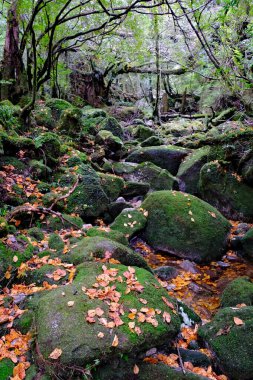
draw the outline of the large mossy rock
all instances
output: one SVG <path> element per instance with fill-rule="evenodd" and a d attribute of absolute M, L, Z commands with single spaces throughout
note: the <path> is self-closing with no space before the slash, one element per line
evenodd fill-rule
<path fill-rule="evenodd" d="M 239 277 L 230 283 L 225 289 L 222 295 L 221 299 L 221 303 L 222 307 L 232 307 L 240 304 L 244 304 L 248 306 L 252 306 L 253 304 L 253 284 L 250 279 L 251 278 L 245 277 Z"/>
<path fill-rule="evenodd" d="M 240 219 L 245 221 L 252 220 L 253 216 L 253 188 L 247 185 L 241 181 L 241 178 L 234 173 L 229 172 L 226 167 L 223 167 L 222 164 L 217 161 L 213 161 L 203 166 L 200 173 L 200 178 L 199 187 L 201 195 L 204 199 L 218 209 L 224 215 L 229 218 L 236 220 Z"/>
<path fill-rule="evenodd" d="M 124 181 L 121 177 L 111 174 L 99 173 L 100 181 L 102 187 L 105 193 L 109 199 L 111 201 L 115 201 L 119 196 L 125 185 Z"/>
<path fill-rule="evenodd" d="M 63 111 L 72 107 L 72 105 L 68 102 L 66 100 L 54 98 L 52 98 L 48 100 L 45 105 L 51 109 L 53 117 L 58 121 Z"/>
<path fill-rule="evenodd" d="M 35 147 L 38 151 L 41 158 L 45 160 L 45 156 L 46 157 L 46 161 L 48 166 L 52 166 L 58 163 L 58 159 L 61 153 L 61 142 L 58 135 L 54 133 L 50 132 L 40 134 L 37 138 L 36 136 L 35 141 L 34 139 Z"/>
<path fill-rule="evenodd" d="M 180 369 L 172 368 L 167 365 L 160 363 L 155 365 L 143 362 L 138 364 L 139 371 L 138 376 L 133 374 L 133 368 L 137 361 L 125 361 L 121 360 L 123 361 L 108 364 L 98 369 L 94 374 L 94 380 L 151 380 L 155 379 L 160 380 L 207 380 L 208 378 L 186 371 L 183 373 Z"/>
<path fill-rule="evenodd" d="M 119 123 L 115 118 L 111 117 L 105 117 L 99 125 L 99 130 L 105 130 L 110 132 L 115 136 L 121 139 L 123 138 L 123 131 Z"/>
<path fill-rule="evenodd" d="M 34 119 L 37 125 L 40 126 L 46 127 L 50 129 L 54 127 L 55 123 L 54 118 L 53 120 L 52 112 L 51 108 L 46 106 L 42 104 L 37 104 L 35 107 L 34 111 L 32 112 L 32 116 Z"/>
<path fill-rule="evenodd" d="M 148 265 L 144 259 L 140 254 L 136 253 L 126 246 L 118 242 L 112 240 L 108 238 L 99 236 L 92 237 L 87 237 L 83 239 L 78 243 L 70 251 L 62 260 L 67 261 L 76 265 L 86 262 L 92 261 L 98 258 L 102 259 L 108 256 L 116 260 L 125 265 L 129 265 L 143 268 L 151 272 L 151 270 Z"/>
<path fill-rule="evenodd" d="M 242 245 L 244 253 L 250 258 L 253 259 L 253 228 L 251 228 L 243 237 L 241 240 Z"/>
<path fill-rule="evenodd" d="M 169 171 L 172 175 L 176 175 L 180 164 L 183 159 L 190 151 L 184 148 L 172 146 L 157 146 L 155 147 L 148 147 L 135 150 L 127 157 L 126 161 L 138 163 L 147 162 L 151 162 L 160 167 Z"/>
<path fill-rule="evenodd" d="M 196 150 L 189 154 L 181 164 L 178 171 L 177 176 L 180 180 L 180 190 L 191 194 L 195 195 L 199 193 L 198 186 L 200 174 L 200 171 L 203 165 L 207 163 L 209 152 L 210 154 L 210 147 L 206 147 L 200 148 Z"/>
<path fill-rule="evenodd" d="M 171 253 L 177 256 L 189 259 L 198 262 L 209 262 L 221 257 L 226 246 L 227 236 L 230 229 L 230 223 L 214 208 L 205 202 L 192 195 L 174 191 L 160 191 L 150 194 L 142 204 L 143 209 L 148 211 L 147 223 L 144 232 L 147 242 L 156 249 Z"/>
<path fill-rule="evenodd" d="M 36 310 L 36 319 L 37 343 L 40 354 L 47 361 L 50 354 L 56 347 L 62 349 L 62 354 L 58 360 L 59 364 L 64 366 L 78 366 L 82 367 L 93 362 L 97 359 L 107 361 L 115 357 L 122 357 L 123 354 L 134 355 L 142 350 L 171 341 L 178 334 L 180 327 L 180 318 L 165 303 L 161 297 L 165 297 L 175 305 L 175 301 L 168 296 L 166 291 L 159 284 L 152 274 L 140 268 L 131 268 L 135 270 L 134 276 L 144 288 L 142 294 L 132 290 L 126 294 L 126 278 L 123 274 L 129 271 L 127 267 L 120 265 L 107 265 L 107 268 L 116 268 L 123 281 L 118 281 L 116 276 L 111 285 L 115 285 L 119 303 L 125 314 L 120 316 L 124 324 L 114 328 L 107 327 L 95 317 L 96 323 L 90 323 L 86 321 L 88 310 L 100 308 L 104 311 L 103 318 L 107 318 L 107 322 L 111 321 L 109 314 L 110 295 L 103 300 L 96 297 L 92 298 L 85 294 L 86 289 L 96 289 L 92 286 L 99 280 L 98 276 L 103 274 L 102 264 L 96 263 L 87 264 L 78 267 L 78 274 L 72 284 L 53 290 L 40 298 Z M 154 315 L 158 323 L 156 327 L 146 321 L 142 323 L 135 318 L 136 326 L 141 327 L 141 335 L 130 330 L 128 323 L 132 321 L 128 316 L 132 309 L 140 310 L 144 307 L 139 298 L 148 299 L 147 308 L 159 309 L 162 313 Z M 165 322 L 163 316 L 164 310 L 171 315 L 170 323 Z M 106 291 L 102 281 L 96 290 Z M 116 335 L 118 339 L 118 344 L 112 345 Z M 97 335 L 100 333 L 104 334 L 102 338 Z M 72 306 L 67 306 L 70 301 Z"/>
<path fill-rule="evenodd" d="M 68 197 L 67 208 L 67 213 L 77 213 L 80 217 L 84 219 L 97 217 L 103 213 L 106 209 L 108 205 L 109 200 L 101 185 L 100 178 L 96 171 L 88 165 L 82 165 L 79 169 L 80 182 L 72 194 Z"/>
<path fill-rule="evenodd" d="M 83 125 L 82 122 L 82 110 L 76 107 L 71 107 L 62 111 L 58 124 L 57 129 L 58 127 L 59 132 L 63 133 L 68 136 L 73 137 L 79 137 L 82 130 Z"/>
<path fill-rule="evenodd" d="M 111 157 L 118 157 L 120 158 L 124 151 L 124 145 L 121 139 L 113 134 L 113 133 L 107 130 L 100 130 L 97 135 L 96 138 L 96 142 L 104 148 L 106 152 L 106 156 Z"/>
<path fill-rule="evenodd" d="M 143 212 L 133 208 L 124 208 L 120 214 L 119 214 L 111 225 L 111 229 L 114 230 L 118 231 L 124 234 L 129 239 L 134 235 L 143 230 L 146 224 L 147 220 Z"/>
<path fill-rule="evenodd" d="M 125 179 L 132 181 L 148 183 L 152 191 L 159 190 L 172 190 L 173 186 L 177 184 L 177 179 L 169 173 L 166 169 L 162 169 L 156 165 L 150 162 L 144 162 L 140 164 L 133 168 L 131 173 L 123 175 Z"/>
<path fill-rule="evenodd" d="M 217 358 L 221 368 L 231 380 L 251 380 L 253 371 L 253 307 L 244 307 L 240 309 L 233 308 L 224 308 L 217 313 L 211 322 L 201 327 L 198 332 L 201 337 L 206 340 L 211 349 L 213 350 Z M 234 319 L 235 317 L 243 321 L 244 324 L 236 325 Z"/>

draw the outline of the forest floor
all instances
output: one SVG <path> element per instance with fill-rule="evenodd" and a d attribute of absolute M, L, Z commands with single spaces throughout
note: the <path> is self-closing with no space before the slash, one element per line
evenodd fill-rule
<path fill-rule="evenodd" d="M 64 260 L 64 256 L 69 254 L 82 239 L 87 239 L 87 231 L 94 226 L 101 232 L 110 230 L 110 223 L 102 216 L 89 219 L 80 226 L 73 225 L 52 227 L 52 219 L 59 220 L 59 216 L 65 215 L 65 207 L 74 188 L 73 183 L 68 187 L 58 184 L 55 173 L 58 167 L 67 167 L 67 163 L 74 155 L 67 153 L 61 154 L 57 166 L 42 180 L 29 170 L 30 150 L 22 147 L 11 155 L 9 151 L 3 156 L 13 157 L 26 165 L 20 169 L 15 166 L 15 161 L 1 160 L 1 195 L 4 201 L 1 219 L 2 232 L 0 257 L 2 265 L 0 284 L 1 284 L 0 307 L 0 380 L 39 379 L 46 379 L 45 367 L 37 346 L 33 329 L 19 329 L 19 319 L 26 314 L 27 300 L 30 296 L 50 291 L 59 287 L 72 284 L 78 272 L 77 264 Z M 229 244 L 224 255 L 217 260 L 202 264 L 196 263 L 186 258 L 182 258 L 154 249 L 146 243 L 142 235 L 138 232 L 129 242 L 129 247 L 144 258 L 151 269 L 169 266 L 177 269 L 177 274 L 170 279 L 157 278 L 162 288 L 175 299 L 182 301 L 196 312 L 201 317 L 201 323 L 182 324 L 176 339 L 167 348 L 165 343 L 158 347 L 150 346 L 143 360 L 148 363 L 154 365 L 161 362 L 171 367 L 191 372 L 209 379 L 224 380 L 229 379 L 217 364 L 215 353 L 203 341 L 198 335 L 198 326 L 210 322 L 219 309 L 222 293 L 229 283 L 236 278 L 246 276 L 253 279 L 253 263 L 236 251 Z M 183 359 L 180 349 L 194 349 L 210 358 L 210 365 L 198 365 Z M 87 155 L 87 163 L 94 162 L 94 140 L 85 140 L 83 152 Z M 104 257 L 95 259 L 96 262 L 115 266 L 120 262 L 108 253 Z M 238 226 L 245 220 L 229 220 L 232 226 L 228 240 L 238 237 Z M 74 375 L 76 379 L 92 378 L 93 366 L 84 368 L 82 375 Z M 138 358 L 128 379 L 138 378 L 140 358 Z M 45 193 L 41 186 L 50 183 L 50 202 L 45 205 Z M 141 197 L 135 192 L 134 196 L 128 198 L 128 203 L 139 206 Z M 59 347 L 51 353 L 50 360 L 57 361 L 61 355 Z M 68 168 L 69 175 L 77 175 L 79 168 L 78 164 Z M 54 378 L 63 379 L 71 378 L 70 371 L 68 375 L 59 374 Z M 8 221 L 8 228 L 5 228 L 5 218 L 11 213 L 11 217 Z M 23 132 L 22 137 L 33 137 L 31 132 Z M 4 264 L 4 255 L 8 255 L 12 259 Z M 78 217 L 78 212 L 68 212 L 73 218 Z M 21 198 L 21 202 L 12 203 L 14 198 Z M 24 208 L 19 212 L 13 214 L 13 210 L 18 211 L 18 207 Z M 248 229 L 252 228 L 253 224 L 247 222 Z M 53 241 L 56 234 L 61 240 Z M 40 131 L 48 131 L 43 126 Z M 173 121 L 173 128 L 176 129 L 176 125 Z M 131 266 L 127 267 L 131 274 Z M 172 141 L 177 144 L 177 138 Z M 56 129 L 52 132 L 60 133 Z M 47 154 L 43 148 L 43 155 Z M 57 208 L 58 203 L 63 204 Z M 118 157 L 117 162 L 122 161 Z"/>

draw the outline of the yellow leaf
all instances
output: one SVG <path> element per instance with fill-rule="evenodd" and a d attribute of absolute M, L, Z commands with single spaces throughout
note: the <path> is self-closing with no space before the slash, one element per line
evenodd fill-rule
<path fill-rule="evenodd" d="M 75 302 L 73 301 L 68 301 L 67 305 L 69 306 L 67 307 L 73 307 Z"/>
<path fill-rule="evenodd" d="M 136 376 L 139 372 L 139 368 L 135 363 L 133 370 L 134 374 L 136 374 Z"/>
<path fill-rule="evenodd" d="M 62 354 L 62 350 L 59 348 L 57 348 L 53 350 L 49 356 L 50 360 L 51 359 L 57 360 Z"/>
<path fill-rule="evenodd" d="M 112 347 L 117 347 L 119 342 L 117 335 L 115 335 L 112 343 Z"/>
<path fill-rule="evenodd" d="M 19 259 L 17 258 L 19 257 L 15 255 L 13 258 L 13 262 L 16 263 Z"/>
<path fill-rule="evenodd" d="M 99 332 L 97 336 L 98 336 L 98 338 L 102 339 L 104 337 L 104 333 L 100 332 Z"/>
<path fill-rule="evenodd" d="M 234 323 L 238 326 L 245 324 L 244 323 L 240 318 L 236 317 L 232 318 L 234 319 Z"/>

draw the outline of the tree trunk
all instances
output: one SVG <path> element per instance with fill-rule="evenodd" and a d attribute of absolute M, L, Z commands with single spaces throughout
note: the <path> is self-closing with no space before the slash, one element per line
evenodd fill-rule
<path fill-rule="evenodd" d="M 24 89 L 22 86 L 22 79 L 23 71 L 24 67 L 19 52 L 19 22 L 17 14 L 17 0 L 13 0 L 11 4 L 10 8 L 8 12 L 7 25 L 3 58 L 1 65 L 1 75 L 3 80 L 9 82 L 1 85 L 1 99 L 9 99 L 15 103 L 17 102 L 24 91 Z"/>

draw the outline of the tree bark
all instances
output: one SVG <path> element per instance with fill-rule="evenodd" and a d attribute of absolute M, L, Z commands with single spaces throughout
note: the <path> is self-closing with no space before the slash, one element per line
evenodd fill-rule
<path fill-rule="evenodd" d="M 10 83 L 2 84 L 1 87 L 1 99 L 8 99 L 16 103 L 19 99 L 19 97 L 23 94 L 24 90 L 22 86 L 22 78 L 24 66 L 21 58 L 19 52 L 19 22 L 17 12 L 17 0 L 13 0 L 11 4 L 10 8 L 8 12 L 6 33 L 4 50 L 3 55 L 3 59 L 1 65 L 1 75 L 4 80 Z"/>

